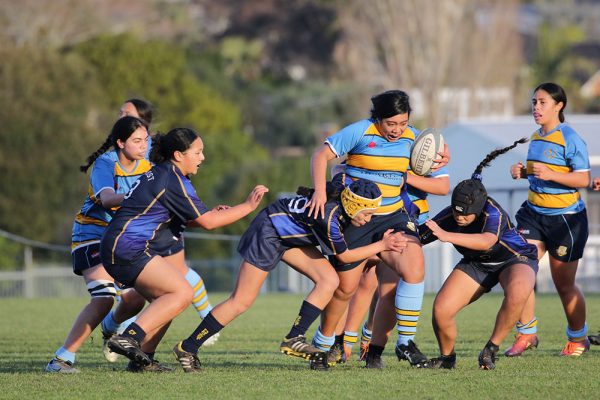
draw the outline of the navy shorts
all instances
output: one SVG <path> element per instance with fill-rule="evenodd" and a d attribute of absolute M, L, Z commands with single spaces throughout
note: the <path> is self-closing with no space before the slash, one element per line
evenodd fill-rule
<path fill-rule="evenodd" d="M 533 259 L 525 256 L 516 256 L 505 261 L 496 263 L 487 262 L 485 263 L 462 259 L 454 268 L 464 272 L 481 286 L 484 287 L 486 292 L 489 292 L 492 288 L 498 284 L 500 274 L 507 268 L 516 264 L 525 264 L 531 267 L 537 275 L 538 269 L 538 263 L 537 259 Z"/>
<path fill-rule="evenodd" d="M 404 210 L 399 210 L 390 214 L 382 215 L 374 215 L 370 222 L 360 227 L 349 225 L 344 232 L 344 236 L 349 249 L 353 249 L 371 244 L 380 240 L 388 229 L 392 229 L 396 232 L 401 232 L 419 239 L 419 237 L 416 223 L 409 216 Z M 353 269 L 360 265 L 362 261 L 345 264 L 341 264 L 335 257 L 331 256 L 330 260 L 336 271 L 348 271 Z"/>
<path fill-rule="evenodd" d="M 588 238 L 588 224 L 587 213 L 585 209 L 577 213 L 554 215 L 544 215 L 536 212 L 524 202 L 516 215 L 517 231 L 527 239 L 542 241 L 550 255 L 560 261 L 567 262 L 578 260 L 583 257 L 584 248 Z"/>
<path fill-rule="evenodd" d="M 266 272 L 272 271 L 282 259 L 283 255 L 290 247 L 285 245 L 273 225 L 269 217 L 266 208 L 257 215 L 241 238 L 238 247 L 238 251 L 243 259 L 247 262 Z"/>
<path fill-rule="evenodd" d="M 81 276 L 83 275 L 82 271 L 91 268 L 100 264 L 102 264 L 100 253 L 100 242 L 95 242 L 79 247 L 72 251 L 72 260 L 73 272 L 77 275 Z"/>

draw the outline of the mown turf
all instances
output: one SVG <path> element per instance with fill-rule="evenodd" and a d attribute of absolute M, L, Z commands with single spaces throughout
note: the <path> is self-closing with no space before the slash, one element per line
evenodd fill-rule
<path fill-rule="evenodd" d="M 382 399 L 386 398 L 469 399 L 511 399 L 515 398 L 542 399 L 568 398 L 587 399 L 600 399 L 600 346 L 592 348 L 591 352 L 576 360 L 557 356 L 564 343 L 565 320 L 558 296 L 539 296 L 537 310 L 539 321 L 540 347 L 520 358 L 500 358 L 495 371 L 482 371 L 477 369 L 477 355 L 489 336 L 502 296 L 489 294 L 459 314 L 458 366 L 454 371 L 436 371 L 411 369 L 406 362 L 399 363 L 393 353 L 393 346 L 389 345 L 384 355 L 385 371 L 366 370 L 356 358 L 325 373 L 310 371 L 305 361 L 285 357 L 278 350 L 279 343 L 295 316 L 301 302 L 300 295 L 262 295 L 250 310 L 224 330 L 216 345 L 202 350 L 200 355 L 204 370 L 199 374 L 184 374 L 180 369 L 170 374 L 134 374 L 123 371 L 127 361 L 123 359 L 114 364 L 107 363 L 101 353 L 101 334 L 97 330 L 79 352 L 76 365 L 81 370 L 80 374 L 68 376 L 43 373 L 43 369 L 63 340 L 74 318 L 87 299 L 0 299 L 0 398 L 56 398 L 71 399 L 90 398 L 107 399 L 130 398 L 249 399 Z M 176 367 L 170 349 L 178 340 L 187 336 L 199 322 L 194 311 L 189 309 L 176 320 L 158 350 L 157 358 Z M 432 296 L 427 296 L 416 341 L 427 355 L 436 356 L 437 348 L 430 324 Z M 588 294 L 588 319 L 592 332 L 600 328 L 600 296 Z M 212 294 L 213 303 L 224 298 L 225 294 Z M 500 348 L 506 348 L 512 336 Z"/>

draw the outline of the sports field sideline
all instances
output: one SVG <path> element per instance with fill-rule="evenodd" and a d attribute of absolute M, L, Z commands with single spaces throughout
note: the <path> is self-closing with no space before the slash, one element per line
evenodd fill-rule
<path fill-rule="evenodd" d="M 384 354 L 385 370 L 365 370 L 355 357 L 348 363 L 333 367 L 329 372 L 310 371 L 306 362 L 288 357 L 278 352 L 280 342 L 296 312 L 302 296 L 278 294 L 260 296 L 254 307 L 223 330 L 220 338 L 215 346 L 202 349 L 199 355 L 204 369 L 201 374 L 183 374 L 169 350 L 179 340 L 187 336 L 199 321 L 194 311 L 189 309 L 175 321 L 158 349 L 157 358 L 178 370 L 169 374 L 136 374 L 125 372 L 125 358 L 114 364 L 107 363 L 101 353 L 102 336 L 97 329 L 78 353 L 77 366 L 82 372 L 76 375 L 49 374 L 41 372 L 63 339 L 75 316 L 88 299 L 83 297 L 70 299 L 0 299 L 0 399 L 25 398 L 97 399 L 139 398 L 237 399 L 268 398 L 321 399 L 390 399 L 395 398 L 426 399 L 513 399 L 519 397 L 530 399 L 556 399 L 560 398 L 597 399 L 600 395 L 600 346 L 592 346 L 591 351 L 579 358 L 564 358 L 557 356 L 564 344 L 565 317 L 557 294 L 538 296 L 537 314 L 539 319 L 540 347 L 519 358 L 500 358 L 494 371 L 478 371 L 477 355 L 489 337 L 502 296 L 495 294 L 487 295 L 458 315 L 459 335 L 457 346 L 458 364 L 455 370 L 414 370 L 405 362 L 399 363 L 393 353 L 393 345 L 388 346 Z M 423 352 L 430 357 L 436 356 L 437 347 L 430 323 L 433 295 L 425 298 L 422 319 L 416 339 Z M 590 333 L 596 333 L 600 327 L 600 295 L 587 295 Z M 210 294 L 213 305 L 222 300 L 226 294 Z M 512 338 L 508 338 L 500 349 L 505 350 Z"/>

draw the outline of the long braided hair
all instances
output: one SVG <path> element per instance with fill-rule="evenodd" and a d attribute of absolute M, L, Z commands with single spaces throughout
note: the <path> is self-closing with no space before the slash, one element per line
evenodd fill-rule
<path fill-rule="evenodd" d="M 480 214 L 484 208 L 487 200 L 487 192 L 482 182 L 482 172 L 483 168 L 488 167 L 492 160 L 514 148 L 519 144 L 525 143 L 529 140 L 526 138 L 521 138 L 513 143 L 512 145 L 494 150 L 486 155 L 476 168 L 470 179 L 461 181 L 453 190 L 452 195 L 451 205 L 454 212 L 460 215 Z"/>
<path fill-rule="evenodd" d="M 116 121 L 112 128 L 110 133 L 102 145 L 95 151 L 87 157 L 86 161 L 87 163 L 79 167 L 81 172 L 86 173 L 91 165 L 96 161 L 96 159 L 109 150 L 111 147 L 118 148 L 117 140 L 121 140 L 123 142 L 127 140 L 135 130 L 141 127 L 147 130 L 148 128 L 147 124 L 142 120 L 131 116 L 125 116 Z"/>

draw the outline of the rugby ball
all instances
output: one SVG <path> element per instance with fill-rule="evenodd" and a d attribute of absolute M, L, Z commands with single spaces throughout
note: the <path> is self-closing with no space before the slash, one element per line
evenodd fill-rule
<path fill-rule="evenodd" d="M 421 132 L 415 140 L 411 148 L 410 155 L 410 168 L 416 175 L 423 176 L 428 175 L 436 164 L 438 164 L 433 161 L 439 157 L 438 153 L 444 151 L 444 140 L 442 134 L 434 128 L 427 128 Z"/>

